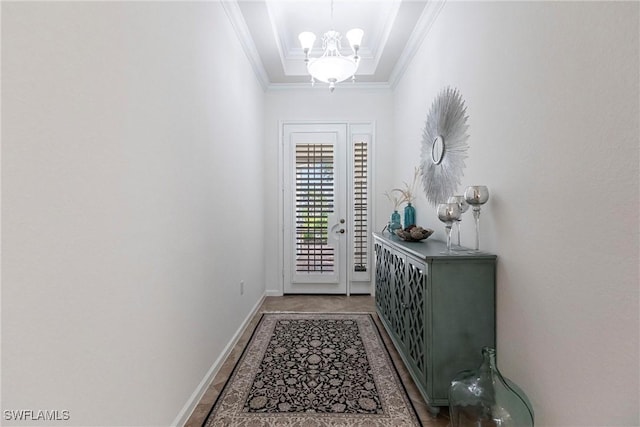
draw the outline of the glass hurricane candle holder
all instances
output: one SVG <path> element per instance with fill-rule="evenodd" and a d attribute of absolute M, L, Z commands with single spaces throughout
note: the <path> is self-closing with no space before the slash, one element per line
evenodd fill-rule
<path fill-rule="evenodd" d="M 442 203 L 437 205 L 437 210 L 438 218 L 445 223 L 445 227 L 447 235 L 447 251 L 441 253 L 451 254 L 451 231 L 453 222 L 459 220 L 461 213 L 458 203 Z"/>
<path fill-rule="evenodd" d="M 461 226 L 462 216 L 469 208 L 469 206 L 465 199 L 463 195 L 453 195 L 455 196 L 450 196 L 447 202 L 450 203 L 456 203 L 459 205 L 461 212 L 460 219 L 456 220 L 457 238 L 457 244 L 459 248 L 461 245 L 461 236 L 460 238 L 461 230 Z"/>
<path fill-rule="evenodd" d="M 464 195 L 466 202 L 471 206 L 472 206 L 475 223 L 476 234 L 475 249 L 477 252 L 479 249 L 479 222 L 481 206 L 487 202 L 489 198 L 489 192 L 487 186 L 470 186 L 466 188 Z"/>

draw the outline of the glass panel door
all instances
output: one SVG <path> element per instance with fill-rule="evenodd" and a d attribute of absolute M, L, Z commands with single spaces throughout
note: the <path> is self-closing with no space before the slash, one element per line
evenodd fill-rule
<path fill-rule="evenodd" d="M 346 293 L 346 271 L 344 259 L 348 232 L 345 190 L 346 168 L 345 154 L 341 148 L 346 144 L 346 125 L 327 124 L 319 125 L 288 125 L 283 126 L 285 147 L 284 206 L 284 250 L 285 260 L 284 293 Z"/>

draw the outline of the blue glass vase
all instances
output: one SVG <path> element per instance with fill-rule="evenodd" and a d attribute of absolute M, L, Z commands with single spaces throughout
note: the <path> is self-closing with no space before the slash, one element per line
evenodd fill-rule
<path fill-rule="evenodd" d="M 397 210 L 394 210 L 394 211 L 391 216 L 390 221 L 388 228 L 390 233 L 395 236 L 395 231 L 402 228 L 400 215 Z"/>
<path fill-rule="evenodd" d="M 405 207 L 404 210 L 404 226 L 405 230 L 408 226 L 415 225 L 415 208 L 410 204 L 412 203 L 408 203 Z"/>

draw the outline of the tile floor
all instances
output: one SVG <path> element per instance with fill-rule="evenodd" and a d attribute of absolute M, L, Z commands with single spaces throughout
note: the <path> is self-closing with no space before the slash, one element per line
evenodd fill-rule
<path fill-rule="evenodd" d="M 374 298 L 370 296 L 327 296 L 290 295 L 282 297 L 267 297 L 250 323 L 237 344 L 233 349 L 185 425 L 185 427 L 200 427 L 204 421 L 231 372 L 260 317 L 260 313 L 271 311 L 322 312 L 375 312 L 375 305 Z M 449 423 L 448 413 L 445 407 L 438 416 L 430 414 L 427 407 L 394 348 L 383 326 L 379 323 L 379 327 L 410 397 L 422 422 L 425 427 L 446 427 Z"/>

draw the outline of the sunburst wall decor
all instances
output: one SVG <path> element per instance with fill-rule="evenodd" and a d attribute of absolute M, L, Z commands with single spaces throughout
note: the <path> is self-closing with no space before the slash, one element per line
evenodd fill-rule
<path fill-rule="evenodd" d="M 468 143 L 466 107 L 458 90 L 447 87 L 434 100 L 429 111 L 424 129 L 421 150 L 421 168 L 422 180 L 427 200 L 434 205 L 446 202 L 449 196 L 454 195 L 460 183 L 467 155 Z"/>

